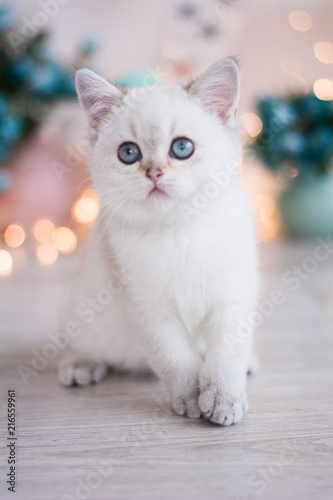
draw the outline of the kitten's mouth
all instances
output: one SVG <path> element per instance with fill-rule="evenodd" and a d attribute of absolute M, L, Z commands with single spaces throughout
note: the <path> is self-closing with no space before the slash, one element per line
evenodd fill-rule
<path fill-rule="evenodd" d="M 167 195 L 164 190 L 160 189 L 160 188 L 156 186 L 149 192 L 148 197 L 166 197 Z"/>

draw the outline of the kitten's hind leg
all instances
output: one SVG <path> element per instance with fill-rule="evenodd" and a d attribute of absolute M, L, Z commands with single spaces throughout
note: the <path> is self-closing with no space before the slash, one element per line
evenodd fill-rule
<path fill-rule="evenodd" d="M 63 360 L 59 367 L 58 376 L 60 382 L 66 386 L 83 386 L 99 382 L 107 375 L 108 369 L 106 363 L 100 362 L 88 361 L 75 356 L 69 356 Z"/>

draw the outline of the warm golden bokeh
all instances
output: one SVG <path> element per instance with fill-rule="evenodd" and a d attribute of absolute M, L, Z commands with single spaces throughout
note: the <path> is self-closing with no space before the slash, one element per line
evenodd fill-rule
<path fill-rule="evenodd" d="M 57 250 L 62 253 L 70 253 L 74 251 L 77 245 L 77 239 L 75 234 L 70 228 L 64 227 L 58 227 L 55 231 L 52 243 Z"/>
<path fill-rule="evenodd" d="M 6 276 L 10 274 L 12 270 L 13 264 L 12 258 L 9 252 L 5 250 L 0 250 L 0 275 L 2 276 Z"/>
<path fill-rule="evenodd" d="M 253 201 L 256 209 L 257 215 L 258 220 L 257 231 L 258 238 L 262 241 L 270 241 L 276 238 L 280 231 L 281 227 L 281 223 L 280 216 L 277 209 L 277 205 L 275 200 L 273 196 L 264 193 L 254 196 Z"/>
<path fill-rule="evenodd" d="M 319 99 L 327 101 L 333 100 L 333 81 L 328 79 L 322 78 L 315 81 L 313 88 L 315 94 Z"/>
<path fill-rule="evenodd" d="M 36 255 L 40 263 L 44 265 L 50 265 L 54 263 L 57 259 L 58 257 L 58 252 L 56 248 L 50 243 L 40 243 L 36 248 Z"/>
<path fill-rule="evenodd" d="M 98 197 L 97 192 L 95 188 L 87 188 L 81 195 L 80 197 L 83 198 L 96 198 Z"/>
<path fill-rule="evenodd" d="M 22 245 L 25 240 L 25 232 L 22 226 L 21 226 L 17 224 L 12 224 L 6 228 L 4 235 L 4 238 L 7 245 L 11 247 L 16 248 Z"/>
<path fill-rule="evenodd" d="M 319 41 L 314 44 L 313 50 L 316 57 L 319 61 L 325 64 L 332 64 L 333 62 L 333 44 L 329 42 L 325 41 Z"/>
<path fill-rule="evenodd" d="M 75 221 L 82 224 L 89 224 L 95 220 L 99 212 L 99 200 L 95 197 L 88 197 L 84 196 L 77 200 L 74 204 L 72 208 L 72 216 Z"/>
<path fill-rule="evenodd" d="M 36 240 L 40 243 L 50 243 L 52 239 L 54 234 L 55 228 L 54 224 L 49 220 L 47 219 L 40 219 L 35 222 L 35 223 L 33 227 L 33 234 Z"/>
<path fill-rule="evenodd" d="M 313 24 L 313 22 L 312 18 L 308 12 L 301 10 L 295 10 L 289 14 L 289 20 L 290 24 L 295 30 L 300 31 L 308 31 L 312 28 Z"/>
<path fill-rule="evenodd" d="M 254 138 L 255 137 L 261 132 L 263 123 L 257 114 L 248 112 L 250 113 L 244 113 L 240 115 L 240 118 L 243 124 L 244 128 L 249 135 Z"/>

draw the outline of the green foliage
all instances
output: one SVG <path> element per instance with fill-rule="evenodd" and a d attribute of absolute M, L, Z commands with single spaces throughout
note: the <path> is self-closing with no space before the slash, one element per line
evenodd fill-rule
<path fill-rule="evenodd" d="M 67 67 L 55 59 L 51 53 L 48 32 L 38 32 L 33 37 L 22 36 L 15 24 L 15 17 L 12 9 L 8 7 L 0 7 L 0 164 L 8 161 L 22 142 L 32 134 L 42 122 L 47 114 L 55 103 L 65 99 L 76 99 L 74 83 L 74 65 Z M 95 50 L 94 41 L 86 40 L 80 48 L 76 64 L 83 64 L 84 60 Z M 20 41 L 17 45 L 12 43 L 13 38 Z"/>
<path fill-rule="evenodd" d="M 286 165 L 298 168 L 302 176 L 319 174 L 328 171 L 332 163 L 333 151 L 333 102 L 320 100 L 313 94 L 302 96 L 292 95 L 286 98 L 268 97 L 260 99 L 258 103 L 259 115 L 263 123 L 263 127 L 253 146 L 270 169 L 277 171 Z"/>

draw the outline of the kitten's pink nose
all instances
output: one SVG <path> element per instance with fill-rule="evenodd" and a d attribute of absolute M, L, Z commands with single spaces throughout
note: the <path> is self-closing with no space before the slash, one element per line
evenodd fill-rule
<path fill-rule="evenodd" d="M 163 174 L 162 170 L 160 168 L 154 167 L 149 167 L 146 172 L 146 176 L 156 185 L 158 180 Z"/>

